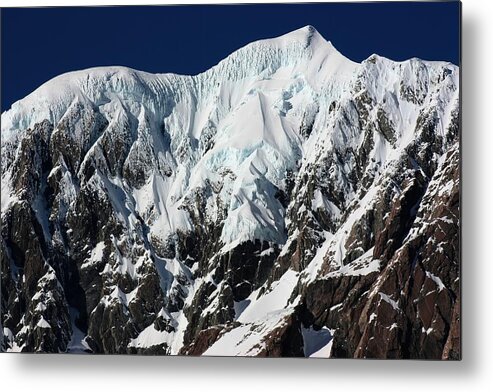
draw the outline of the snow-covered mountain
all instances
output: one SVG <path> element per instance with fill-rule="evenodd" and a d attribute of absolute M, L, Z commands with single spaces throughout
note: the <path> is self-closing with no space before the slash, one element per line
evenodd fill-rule
<path fill-rule="evenodd" d="M 1 261 L 3 350 L 18 351 L 273 356 L 460 358 L 459 203 L 459 70 L 454 64 L 411 59 L 400 63 L 375 55 L 358 64 L 344 57 L 310 25 L 277 38 L 251 43 L 200 75 L 150 74 L 122 67 L 95 68 L 58 76 L 12 106 L 1 118 L 1 193 L 2 249 Z"/>

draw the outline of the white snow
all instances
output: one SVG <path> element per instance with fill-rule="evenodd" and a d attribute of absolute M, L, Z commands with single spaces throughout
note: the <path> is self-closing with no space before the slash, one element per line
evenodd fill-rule
<path fill-rule="evenodd" d="M 84 261 L 84 262 L 81 266 L 81 268 L 88 268 L 95 264 L 96 264 L 101 261 L 103 256 L 103 252 L 105 247 L 104 241 L 98 242 L 91 252 L 90 257 Z"/>
<path fill-rule="evenodd" d="M 17 196 L 13 192 L 11 184 L 11 175 L 8 171 L 1 179 L 1 190 L 0 188 L 1 194 L 0 196 L 1 210 L 2 217 L 9 207 L 18 200 Z"/>
<path fill-rule="evenodd" d="M 348 264 L 342 266 L 336 270 L 331 272 L 324 276 L 324 278 L 331 278 L 337 276 L 354 276 L 367 275 L 373 272 L 378 272 L 380 269 L 380 260 L 373 258 L 373 247 L 372 247 L 360 257 Z"/>
<path fill-rule="evenodd" d="M 426 276 L 435 282 L 438 287 L 439 291 L 441 291 L 446 288 L 445 287 L 445 286 L 440 278 L 428 271 L 426 271 Z"/>
<path fill-rule="evenodd" d="M 50 329 L 51 327 L 51 325 L 45 320 L 43 316 L 42 315 L 40 319 L 37 323 L 36 326 L 40 328 Z"/>
<path fill-rule="evenodd" d="M 167 337 L 169 336 L 169 333 L 165 331 L 159 331 L 154 328 L 154 324 L 151 324 L 139 334 L 137 338 L 130 340 L 129 347 L 143 348 L 150 347 L 161 344 L 167 341 Z"/>
<path fill-rule="evenodd" d="M 400 309 L 397 301 L 393 300 L 390 296 L 382 292 L 378 292 L 379 296 L 380 294 L 380 299 L 386 302 L 391 305 L 393 309 L 399 311 Z"/>
<path fill-rule="evenodd" d="M 298 281 L 298 274 L 292 270 L 288 270 L 278 281 L 273 283 L 270 291 L 268 291 L 258 298 L 259 290 L 254 291 L 244 302 L 246 305 L 237 319 L 237 321 L 244 323 L 255 322 L 269 317 L 270 313 L 276 313 L 280 310 L 285 309 L 288 305 L 288 300 L 294 288 Z"/>
<path fill-rule="evenodd" d="M 91 348 L 89 346 L 85 341 L 86 336 L 75 324 L 75 320 L 78 316 L 78 311 L 71 307 L 69 310 L 70 314 L 72 330 L 72 334 L 71 339 L 68 346 L 67 351 L 73 353 L 84 353 Z"/>
<path fill-rule="evenodd" d="M 254 356 L 260 353 L 265 347 L 264 339 L 275 329 L 282 327 L 292 310 L 284 310 L 286 311 L 270 312 L 269 317 L 261 320 L 261 322 L 243 324 L 225 333 L 210 347 L 204 352 L 203 356 Z"/>
<path fill-rule="evenodd" d="M 322 358 L 326 358 L 330 357 L 330 353 L 332 344 L 332 337 L 333 331 L 325 327 L 315 331 L 312 327 L 308 328 L 301 328 L 302 333 L 304 345 L 304 351 L 305 357 Z"/>
<path fill-rule="evenodd" d="M 431 328 L 425 329 L 423 326 L 421 330 L 423 332 L 421 333 L 426 333 L 428 335 L 432 332 L 433 332 L 434 329 L 430 327 Z"/>
<path fill-rule="evenodd" d="M 299 297 L 295 299 L 292 303 L 287 303 L 297 281 L 297 273 L 289 269 L 281 278 L 278 282 L 273 283 L 272 289 L 262 296 L 258 297 L 259 290 L 254 291 L 246 300 L 236 304 L 235 309 L 238 321 L 241 325 L 222 335 L 203 355 L 233 356 L 252 355 L 258 354 L 264 347 L 263 341 L 268 334 L 274 329 L 280 327 L 285 320 L 292 312 L 294 307 L 298 303 Z"/>

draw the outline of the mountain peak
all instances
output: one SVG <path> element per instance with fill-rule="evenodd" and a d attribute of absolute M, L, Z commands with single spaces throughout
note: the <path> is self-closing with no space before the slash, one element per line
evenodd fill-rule
<path fill-rule="evenodd" d="M 305 25 L 305 26 L 295 30 L 292 32 L 298 32 L 310 35 L 312 35 L 316 33 L 319 34 L 315 27 L 311 25 Z"/>
<path fill-rule="evenodd" d="M 303 43 L 307 47 L 315 43 L 327 43 L 327 42 L 316 29 L 313 25 L 307 25 L 305 26 L 287 33 L 275 39 L 278 40 L 297 41 Z"/>

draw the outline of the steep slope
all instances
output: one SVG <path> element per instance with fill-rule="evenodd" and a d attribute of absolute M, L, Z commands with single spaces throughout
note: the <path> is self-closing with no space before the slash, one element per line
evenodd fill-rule
<path fill-rule="evenodd" d="M 374 55 L 359 65 L 346 59 L 310 25 L 278 38 L 255 42 L 241 49 L 199 76 L 153 75 L 121 67 L 99 68 L 65 74 L 52 80 L 2 114 L 2 257 L 1 261 L 3 348 L 9 351 L 29 351 L 217 355 L 261 355 L 454 358 L 459 356 L 459 220 L 458 69 L 453 64 L 413 59 L 399 63 Z"/>

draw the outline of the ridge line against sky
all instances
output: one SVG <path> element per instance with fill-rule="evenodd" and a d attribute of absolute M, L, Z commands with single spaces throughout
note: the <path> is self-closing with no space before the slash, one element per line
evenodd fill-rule
<path fill-rule="evenodd" d="M 168 6 L 133 6 L 34 8 L 3 8 L 1 14 L 2 65 L 1 70 L 1 108 L 4 112 L 16 101 L 23 98 L 45 82 L 62 73 L 99 66 L 120 65 L 152 73 L 198 74 L 210 68 L 238 49 L 256 40 L 276 37 L 307 25 L 312 25 L 345 56 L 359 63 L 374 53 L 398 61 L 416 57 L 428 60 L 441 60 L 459 64 L 460 2 L 418 2 L 332 3 Z"/>

